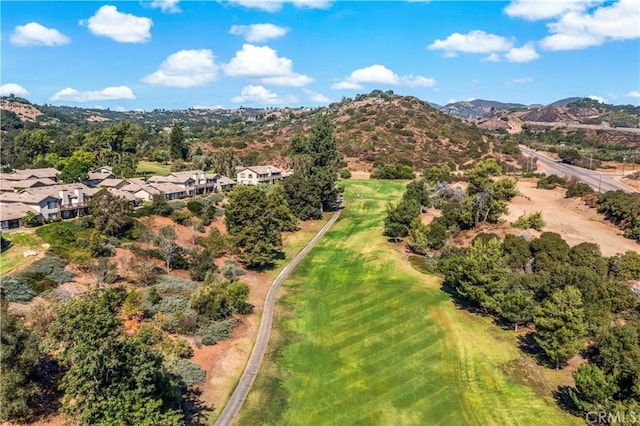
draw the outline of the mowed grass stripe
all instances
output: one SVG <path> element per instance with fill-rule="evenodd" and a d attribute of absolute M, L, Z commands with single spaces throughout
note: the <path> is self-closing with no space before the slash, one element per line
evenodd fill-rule
<path fill-rule="evenodd" d="M 521 355 L 509 339 L 496 339 L 494 327 L 484 319 L 456 309 L 448 295 L 440 290 L 438 280 L 413 270 L 381 233 L 386 204 L 400 198 L 406 182 L 364 181 L 345 181 L 346 208 L 340 220 L 300 265 L 287 283 L 276 323 L 275 343 L 236 424 L 333 425 L 533 425 L 581 424 L 578 420 L 560 411 L 551 399 L 537 396 L 533 390 L 505 376 L 501 367 Z"/>

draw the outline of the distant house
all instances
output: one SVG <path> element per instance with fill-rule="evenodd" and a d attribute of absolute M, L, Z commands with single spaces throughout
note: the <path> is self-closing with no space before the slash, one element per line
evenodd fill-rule
<path fill-rule="evenodd" d="M 54 168 L 41 168 L 39 169 L 16 169 L 10 173 L 3 173 L 0 177 L 0 179 L 15 181 L 22 181 L 32 179 L 40 179 L 47 178 L 57 182 L 57 175 L 61 172 Z"/>
<path fill-rule="evenodd" d="M 217 175 L 217 183 L 216 190 L 219 192 L 228 190 L 233 188 L 237 183 L 237 182 L 223 175 Z"/>
<path fill-rule="evenodd" d="M 138 200 L 143 201 L 153 201 L 154 197 L 159 195 L 160 191 L 157 189 L 148 185 L 135 182 L 131 182 L 131 180 L 128 180 L 129 183 L 125 186 L 121 187 L 120 190 L 134 195 Z"/>
<path fill-rule="evenodd" d="M 208 174 L 200 170 L 194 170 L 190 171 L 173 172 L 166 176 L 151 176 L 146 183 L 157 188 L 159 184 L 171 184 L 179 186 L 183 189 L 187 196 L 197 195 L 219 191 L 233 186 L 236 182 L 226 177 L 224 177 L 224 184 L 220 184 L 220 180 L 223 176 L 218 174 Z"/>
<path fill-rule="evenodd" d="M 109 178 L 108 179 L 102 180 L 97 186 L 102 187 L 100 188 L 116 189 L 120 189 L 130 183 L 128 181 L 124 179 L 119 179 Z"/>
<path fill-rule="evenodd" d="M 84 183 L 89 186 L 97 186 L 103 181 L 107 179 L 113 179 L 117 177 L 112 173 L 112 168 L 109 166 L 103 166 L 99 168 L 94 170 L 93 170 L 88 173 L 88 179 Z"/>
<path fill-rule="evenodd" d="M 49 178 L 30 178 L 32 179 L 20 180 L 16 180 L 16 181 L 0 179 L 0 192 L 18 192 L 25 189 L 56 185 L 59 183 Z"/>
<path fill-rule="evenodd" d="M 26 204 L 18 202 L 0 206 L 0 226 L 2 230 L 17 228 L 23 226 L 22 220 L 29 211 L 35 213 L 35 209 Z M 42 222 L 42 216 L 37 214 L 38 221 Z"/>
<path fill-rule="evenodd" d="M 182 186 L 167 182 L 162 183 L 150 184 L 153 188 L 160 192 L 164 194 L 165 198 L 168 200 L 173 200 L 181 198 L 184 198 L 188 196 L 186 189 Z"/>
<path fill-rule="evenodd" d="M 241 168 L 237 173 L 237 181 L 239 184 L 252 185 L 271 185 L 282 179 L 283 179 L 283 171 L 275 166 L 267 165 L 269 166 L 253 166 Z"/>

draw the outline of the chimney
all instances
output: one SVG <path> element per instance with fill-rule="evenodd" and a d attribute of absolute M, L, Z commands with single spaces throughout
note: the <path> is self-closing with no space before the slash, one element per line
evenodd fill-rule
<path fill-rule="evenodd" d="M 68 193 L 66 190 L 60 190 L 59 193 L 59 198 L 61 201 L 61 205 L 67 205 L 69 204 L 69 200 Z"/>
<path fill-rule="evenodd" d="M 77 199 L 77 203 L 79 204 L 83 204 L 84 202 L 84 194 L 82 189 L 80 188 L 76 188 L 74 191 Z"/>

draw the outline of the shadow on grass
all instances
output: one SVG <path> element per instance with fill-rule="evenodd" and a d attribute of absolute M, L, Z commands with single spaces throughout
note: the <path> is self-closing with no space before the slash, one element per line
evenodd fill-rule
<path fill-rule="evenodd" d="M 492 317 L 492 315 L 480 307 L 475 303 L 468 300 L 459 295 L 455 288 L 450 285 L 450 284 L 443 280 L 440 289 L 445 293 L 449 295 L 454 304 L 457 308 L 468 312 L 474 314 L 485 317 Z"/>
<path fill-rule="evenodd" d="M 571 392 L 576 391 L 572 387 L 564 385 L 559 387 L 553 392 L 553 396 L 556 402 L 561 409 L 575 416 L 582 417 L 583 413 L 576 405 L 574 401 L 571 397 Z"/>

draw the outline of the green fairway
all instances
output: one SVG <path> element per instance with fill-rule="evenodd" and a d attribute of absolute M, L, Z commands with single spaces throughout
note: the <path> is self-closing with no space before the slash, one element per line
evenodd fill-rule
<path fill-rule="evenodd" d="M 139 175 L 143 176 L 148 177 L 155 175 L 165 176 L 170 173 L 170 165 L 156 162 L 140 161 L 138 164 L 136 171 Z"/>
<path fill-rule="evenodd" d="M 341 219 L 301 264 L 287 284 L 280 300 L 269 352 L 237 422 L 241 425 L 266 424 L 311 425 L 537 425 L 582 424 L 580 420 L 561 411 L 553 400 L 544 369 L 531 362 L 514 346 L 515 334 L 499 329 L 487 319 L 472 315 L 455 307 L 449 295 L 441 291 L 438 279 L 417 272 L 381 234 L 386 202 L 399 199 L 406 182 L 374 181 L 344 181 L 346 210 Z M 533 383 L 535 388 L 523 383 Z"/>

